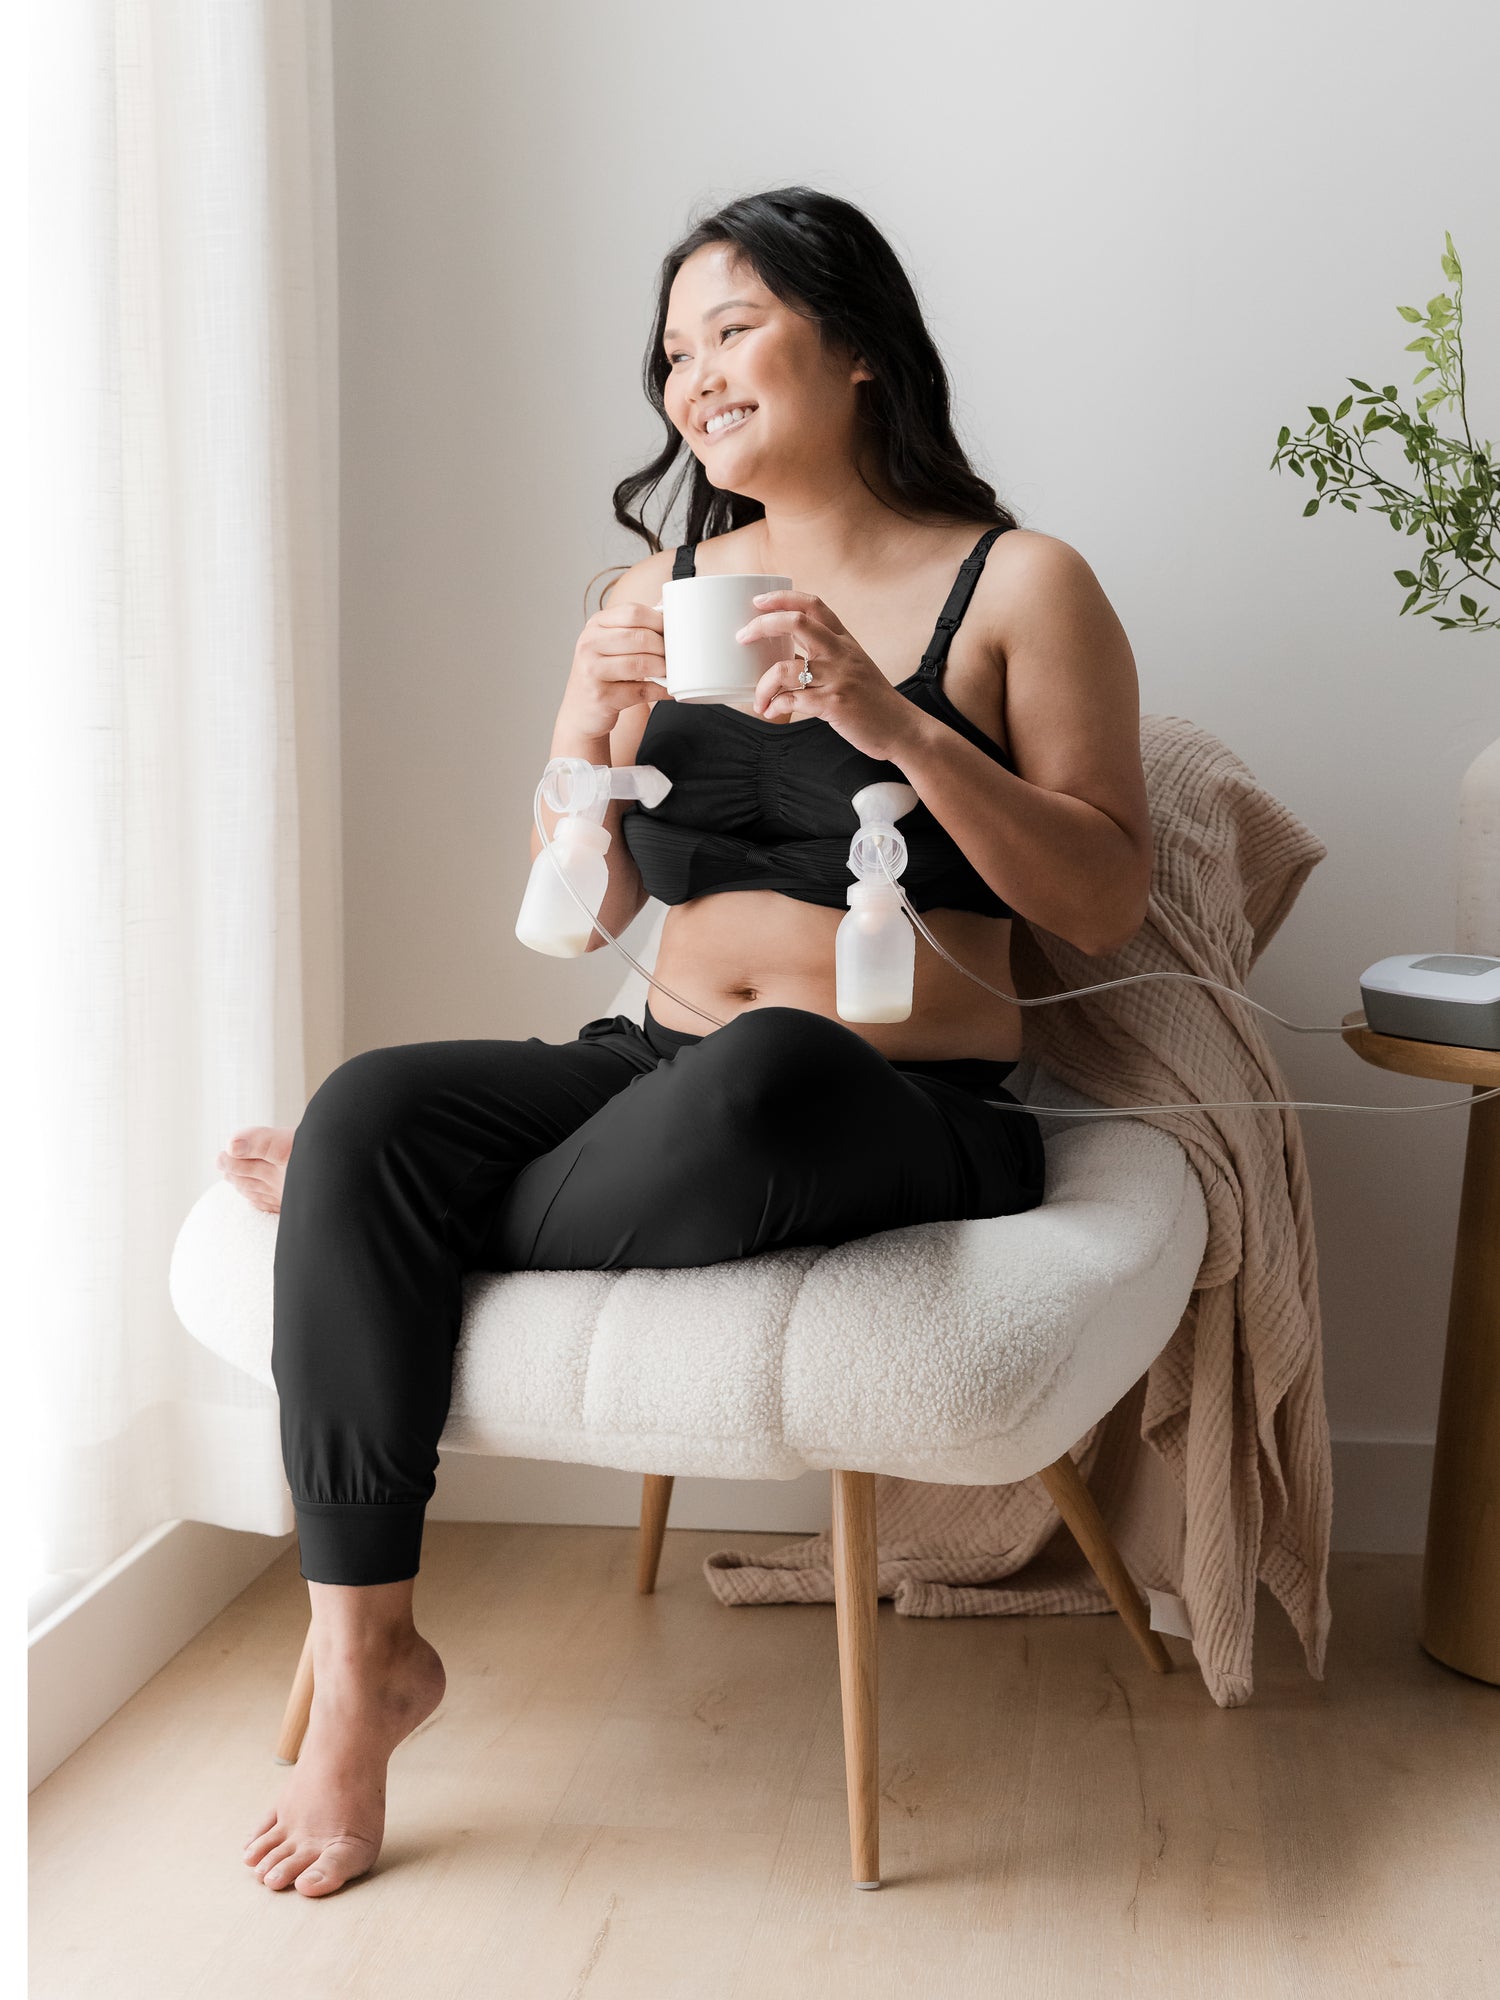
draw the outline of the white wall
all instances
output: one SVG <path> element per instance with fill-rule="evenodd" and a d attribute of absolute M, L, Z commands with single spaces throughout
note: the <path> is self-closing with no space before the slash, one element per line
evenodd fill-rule
<path fill-rule="evenodd" d="M 1500 249 L 1486 85 L 1500 52 L 1494 13 L 1478 4 L 1305 4 L 1001 4 L 513 5 L 497 0 L 335 0 L 341 275 L 348 1046 L 480 1034 L 565 1040 L 612 998 L 624 968 L 609 952 L 562 964 L 526 952 L 511 931 L 527 873 L 530 804 L 594 572 L 644 552 L 611 518 L 611 486 L 655 451 L 659 430 L 638 386 L 660 256 L 703 205 L 800 180 L 865 206 L 906 259 L 955 383 L 960 436 L 1024 524 L 1064 538 L 1088 557 L 1131 635 L 1146 711 L 1189 715 L 1218 733 L 1330 847 L 1253 981 L 1255 997 L 1296 1022 L 1334 1022 L 1358 1002 L 1358 973 L 1386 952 L 1452 948 L 1457 781 L 1500 724 L 1500 642 L 1396 617 L 1412 546 L 1371 513 L 1300 516 L 1312 483 L 1267 469 L 1278 427 L 1339 399 L 1351 373 L 1415 399 L 1411 328 L 1394 309 L 1451 289 L 1438 264 L 1448 228 L 1465 263 L 1471 423 L 1493 431 L 1500 387 Z M 1425 1512 L 1424 1446 L 1435 1428 L 1464 1115 L 1386 1116 L 1308 1111 L 1342 1546 L 1418 1546 Z M 1374 1071 L 1332 1037 L 1299 1036 L 1268 1024 L 1297 1098 L 1403 1105 L 1467 1093 Z"/>

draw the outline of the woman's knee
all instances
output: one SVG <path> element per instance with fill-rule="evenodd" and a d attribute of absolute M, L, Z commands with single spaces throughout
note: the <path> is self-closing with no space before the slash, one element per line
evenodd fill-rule
<path fill-rule="evenodd" d="M 430 1094 L 403 1045 L 369 1049 L 337 1065 L 312 1094 L 293 1138 L 293 1156 L 301 1155 L 304 1169 L 311 1154 L 324 1163 L 366 1165 L 409 1134 L 421 1116 Z"/>
<path fill-rule="evenodd" d="M 846 1025 L 809 1010 L 783 1006 L 749 1009 L 695 1046 L 695 1064 L 680 1071 L 685 1086 L 680 1108 L 686 1118 L 707 1095 L 720 1119 L 726 1117 L 740 1137 L 763 1136 L 783 1147 L 803 1121 L 822 1118 L 845 1091 L 875 1080 L 888 1066 L 873 1046 Z"/>

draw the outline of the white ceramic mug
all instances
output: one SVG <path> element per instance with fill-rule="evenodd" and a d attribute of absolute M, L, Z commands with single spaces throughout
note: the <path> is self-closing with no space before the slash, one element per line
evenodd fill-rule
<path fill-rule="evenodd" d="M 782 575 L 735 573 L 668 579 L 660 586 L 667 688 L 673 699 L 686 702 L 719 702 L 749 710 L 759 679 L 780 659 L 790 657 L 787 636 L 775 634 L 747 642 L 737 641 L 735 633 L 760 613 L 752 598 L 770 591 L 792 589 L 792 578 Z"/>

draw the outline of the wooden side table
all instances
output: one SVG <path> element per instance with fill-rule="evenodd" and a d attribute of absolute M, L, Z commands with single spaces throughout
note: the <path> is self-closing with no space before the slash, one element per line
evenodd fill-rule
<path fill-rule="evenodd" d="M 1500 1101 L 1499 1096 L 1470 1107 L 1423 1569 L 1418 1639 L 1424 1650 L 1442 1663 L 1491 1684 L 1500 1684 Z M 1392 1071 L 1450 1083 L 1470 1083 L 1476 1091 L 1500 1086 L 1500 1052 L 1391 1037 L 1359 1024 L 1363 1010 L 1355 1010 L 1341 1024 L 1346 1043 L 1367 1062 Z"/>

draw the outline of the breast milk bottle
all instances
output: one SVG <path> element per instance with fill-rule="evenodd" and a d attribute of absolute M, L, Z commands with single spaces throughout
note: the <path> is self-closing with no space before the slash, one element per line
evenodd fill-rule
<path fill-rule="evenodd" d="M 517 939 L 540 953 L 562 957 L 580 956 L 586 951 L 593 929 L 591 918 L 598 915 L 608 885 L 609 873 L 606 855 L 613 838 L 606 827 L 574 813 L 559 820 L 551 837 L 551 851 L 543 847 L 534 860 L 515 927 Z M 569 881 L 585 907 L 567 890 Z"/>
<path fill-rule="evenodd" d="M 836 930 L 836 1010 L 841 1018 L 853 1022 L 878 1023 L 902 1021 L 910 1017 L 913 1002 L 915 935 L 895 886 L 883 881 L 863 880 L 852 883 L 845 893 L 850 908 Z"/>

